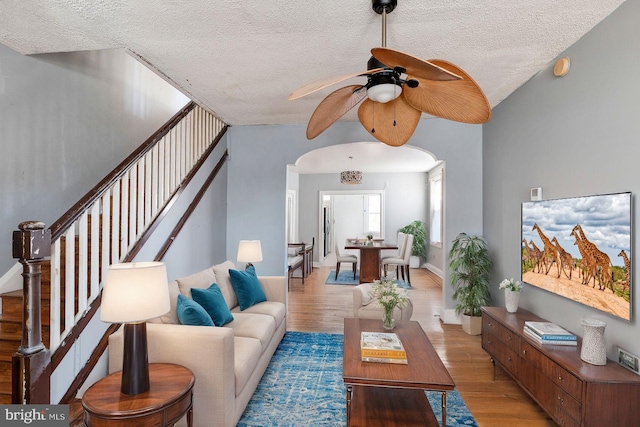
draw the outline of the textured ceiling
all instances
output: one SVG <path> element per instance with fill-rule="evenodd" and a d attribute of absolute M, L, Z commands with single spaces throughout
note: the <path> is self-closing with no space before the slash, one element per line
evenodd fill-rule
<path fill-rule="evenodd" d="M 372 48 L 381 45 L 381 17 L 372 11 L 370 0 L 285 1 L 243 0 L 111 0 L 9 0 L 0 2 L 0 43 L 24 54 L 115 48 L 124 48 L 142 59 L 190 97 L 232 125 L 306 123 L 316 106 L 332 89 L 327 89 L 296 101 L 286 101 L 290 92 L 306 83 L 323 78 L 364 71 Z M 537 0 L 399 0 L 397 9 L 388 16 L 387 46 L 425 59 L 445 59 L 461 67 L 477 81 L 494 107 L 621 4 L 623 0 L 583 0 L 579 1 Z M 350 112 L 343 120 L 356 120 L 355 112 Z"/>

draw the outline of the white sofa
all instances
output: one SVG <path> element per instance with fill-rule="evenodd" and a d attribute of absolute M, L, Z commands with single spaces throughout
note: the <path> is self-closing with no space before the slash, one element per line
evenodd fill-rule
<path fill-rule="evenodd" d="M 229 268 L 236 269 L 232 262 L 228 261 L 192 275 L 169 283 L 172 306 L 168 314 L 147 324 L 149 362 L 175 363 L 189 368 L 195 374 L 194 399 L 194 427 L 220 426 L 225 427 L 236 425 L 257 386 L 286 330 L 286 306 L 287 288 L 285 277 L 258 277 L 268 300 L 241 311 L 229 279 Z M 206 289 L 214 282 L 218 284 L 235 320 L 221 327 L 180 325 L 176 313 L 176 303 L 178 292 L 191 299 L 191 287 Z M 123 333 L 121 329 L 109 338 L 109 373 L 122 369 Z M 177 425 L 187 425 L 184 418 Z"/>

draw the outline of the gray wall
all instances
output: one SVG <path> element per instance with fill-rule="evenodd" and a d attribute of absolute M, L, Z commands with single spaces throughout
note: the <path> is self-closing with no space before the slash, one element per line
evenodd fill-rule
<path fill-rule="evenodd" d="M 371 140 L 370 136 L 358 122 L 338 122 L 312 141 L 305 139 L 305 125 L 238 126 L 230 128 L 229 143 L 230 157 L 228 174 L 227 255 L 230 259 L 235 259 L 238 241 L 242 239 L 260 239 L 262 244 L 264 262 L 255 265 L 260 274 L 282 275 L 286 270 L 285 241 L 285 221 L 286 165 L 295 163 L 296 159 L 308 151 L 331 145 Z M 446 162 L 445 173 L 446 179 L 445 246 L 461 231 L 473 234 L 482 234 L 482 127 L 478 125 L 467 125 L 439 119 L 422 119 L 409 144 L 426 149 L 438 159 Z M 450 313 L 455 305 L 451 299 L 452 290 L 448 284 L 448 275 L 445 271 L 443 294 L 444 306 Z M 447 317 L 445 312 L 445 321 L 456 321 Z"/>
<path fill-rule="evenodd" d="M 355 186 L 348 186 L 340 183 L 338 174 L 301 174 L 299 195 L 300 205 L 300 219 L 299 226 L 301 241 L 311 241 L 311 237 L 316 237 L 316 243 L 322 236 L 318 236 L 319 222 L 319 191 L 339 191 L 384 190 L 385 215 L 384 236 L 387 241 L 395 242 L 397 231 L 414 220 L 419 219 L 428 223 L 427 174 L 415 172 L 413 173 L 367 173 L 363 174 L 362 184 Z M 319 248 L 314 254 L 315 261 L 320 260 Z"/>
<path fill-rule="evenodd" d="M 11 258 L 11 234 L 23 220 L 41 220 L 50 225 L 163 124 L 187 103 L 188 99 L 156 75 L 121 50 L 112 50 L 23 56 L 0 44 L 0 179 L 0 233 L 4 242 L 0 247 L 0 276 L 16 262 Z"/>
<path fill-rule="evenodd" d="M 497 304 L 503 304 L 503 295 L 496 288 L 501 279 L 520 276 L 520 206 L 523 201 L 528 201 L 530 187 L 542 187 L 544 199 L 629 191 L 637 194 L 640 190 L 640 145 L 638 141 L 640 133 L 640 86 L 637 82 L 640 74 L 640 56 L 635 42 L 640 39 L 640 28 L 637 24 L 640 8 L 640 1 L 628 1 L 559 57 L 570 56 L 571 68 L 568 75 L 562 78 L 553 77 L 552 62 L 517 91 L 494 109 L 492 119 L 484 128 L 484 230 L 495 260 L 493 294 Z M 638 316 L 639 292 L 632 288 L 632 323 L 627 322 L 528 285 L 520 300 L 521 306 L 582 336 L 581 319 L 587 317 L 597 318 L 607 323 L 605 334 L 609 357 L 614 357 L 615 347 L 619 346 L 640 355 Z M 636 253 L 638 233 L 633 233 L 632 264 L 637 269 L 639 258 Z M 632 215 L 632 224 L 639 224 L 637 209 Z"/>

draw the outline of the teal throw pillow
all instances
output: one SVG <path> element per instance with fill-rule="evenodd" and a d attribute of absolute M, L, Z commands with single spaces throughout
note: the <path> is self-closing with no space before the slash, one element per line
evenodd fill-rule
<path fill-rule="evenodd" d="M 238 299 L 239 305 L 241 310 L 244 310 L 256 304 L 267 300 L 261 284 L 256 275 L 254 266 L 251 266 L 243 271 L 229 269 L 230 280 L 233 288 Z"/>
<path fill-rule="evenodd" d="M 234 320 L 219 287 L 215 282 L 208 289 L 191 288 L 191 293 L 194 301 L 195 301 L 203 307 L 211 318 L 216 326 L 222 326 Z"/>
<path fill-rule="evenodd" d="M 177 304 L 176 309 L 179 322 L 184 325 L 205 326 L 214 326 L 214 323 L 209 315 L 202 306 L 201 306 L 196 302 L 180 294 L 177 299 Z"/>

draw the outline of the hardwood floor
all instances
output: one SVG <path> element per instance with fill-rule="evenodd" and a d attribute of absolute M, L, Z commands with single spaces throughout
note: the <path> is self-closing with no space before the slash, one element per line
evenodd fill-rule
<path fill-rule="evenodd" d="M 471 336 L 462 331 L 460 325 L 444 325 L 439 318 L 442 288 L 441 279 L 426 269 L 411 269 L 412 289 L 410 293 L 414 307 L 412 319 L 420 323 L 456 383 L 457 388 L 480 427 L 547 427 L 556 425 L 536 403 L 505 373 L 498 368 L 494 369 L 489 357 L 482 349 L 480 336 Z M 343 318 L 352 316 L 352 285 L 325 285 L 324 282 L 330 271 L 330 267 L 315 268 L 302 285 L 301 279 L 292 279 L 289 291 L 287 329 L 293 331 L 343 333 Z"/>

